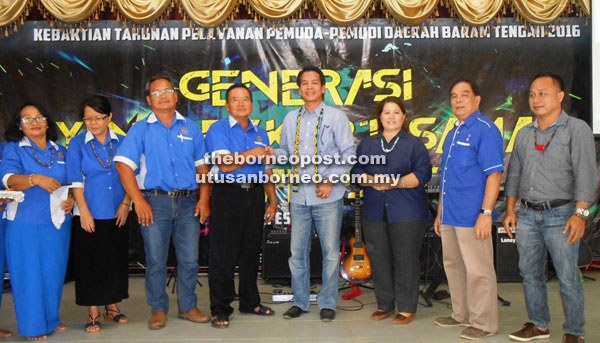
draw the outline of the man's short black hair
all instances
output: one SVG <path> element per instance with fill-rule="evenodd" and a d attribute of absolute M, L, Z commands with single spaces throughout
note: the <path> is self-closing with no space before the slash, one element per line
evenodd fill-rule
<path fill-rule="evenodd" d="M 226 102 L 230 101 L 229 100 L 229 95 L 232 90 L 237 88 L 241 88 L 245 89 L 248 93 L 250 97 L 251 102 L 253 101 L 252 97 L 252 93 L 250 91 L 247 86 L 241 83 L 236 83 L 232 85 L 226 90 Z"/>
<path fill-rule="evenodd" d="M 469 84 L 475 96 L 480 96 L 480 90 L 478 85 L 473 81 L 469 79 L 459 79 L 454 81 L 451 85 L 449 89 L 449 96 L 451 96 L 452 89 L 458 84 L 461 83 L 465 83 Z"/>
<path fill-rule="evenodd" d="M 310 71 L 315 72 L 319 75 L 320 79 L 321 85 L 325 85 L 325 76 L 321 69 L 315 66 L 307 66 L 302 69 L 298 74 L 296 80 L 297 85 L 300 86 L 301 82 L 301 78 L 303 74 L 303 73 L 308 72 Z"/>
<path fill-rule="evenodd" d="M 543 72 L 545 73 L 540 73 L 535 75 L 531 80 L 530 83 L 530 88 L 533 83 L 536 80 L 543 77 L 548 77 L 552 79 L 555 84 L 559 87 L 560 91 L 564 92 L 564 81 L 562 77 L 554 73 L 550 72 Z"/>
<path fill-rule="evenodd" d="M 175 84 L 175 83 L 173 78 L 168 74 L 167 73 L 161 72 L 162 73 L 155 74 L 151 76 L 149 80 L 145 83 L 145 92 L 147 96 L 150 96 L 150 87 L 151 83 L 157 80 L 163 79 L 169 81 L 174 88 Z"/>

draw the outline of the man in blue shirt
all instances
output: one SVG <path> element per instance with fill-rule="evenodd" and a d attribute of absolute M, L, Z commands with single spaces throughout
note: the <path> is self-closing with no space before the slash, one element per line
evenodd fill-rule
<path fill-rule="evenodd" d="M 235 297 L 234 270 L 239 260 L 239 311 L 245 313 L 270 316 L 274 314 L 273 310 L 261 304 L 257 281 L 263 225 L 274 217 L 277 207 L 277 203 L 274 184 L 266 178 L 273 173 L 270 169 L 266 169 L 261 159 L 272 151 L 269 147 L 269 139 L 265 130 L 255 125 L 249 118 L 252 112 L 252 94 L 243 84 L 234 84 L 226 91 L 226 106 L 229 116 L 212 124 L 206 136 L 207 148 L 213 159 L 213 166 L 211 172 L 216 178 L 235 178 L 230 181 L 216 180 L 212 183 L 211 204 L 211 220 L 209 277 L 212 325 L 218 328 L 225 328 L 229 326 L 229 317 L 233 311 L 231 304 Z M 269 203 L 265 213 L 265 190 Z M 226 162 L 229 157 L 233 163 Z M 230 210 L 235 209 L 235 216 Z"/>
<path fill-rule="evenodd" d="M 349 172 L 352 166 L 348 158 L 355 155 L 356 147 L 348 118 L 344 113 L 323 103 L 323 95 L 325 91 L 325 76 L 319 68 L 311 66 L 303 69 L 297 76 L 298 91 L 305 103 L 300 109 L 289 112 L 284 120 L 281 133 L 280 148 L 275 151 L 276 157 L 282 156 L 313 159 L 318 163 L 318 157 L 338 159 L 338 163 L 330 164 L 309 163 L 304 165 L 292 164 L 292 176 L 322 177 L 322 182 L 293 183 L 290 204 L 290 209 L 292 225 L 290 266 L 294 296 L 293 306 L 283 314 L 286 319 L 297 317 L 310 309 L 309 292 L 310 288 L 309 253 L 313 222 L 318 235 L 323 253 L 322 286 L 317 299 L 321 320 L 330 321 L 334 319 L 338 296 L 339 248 L 343 201 L 345 186 L 340 183 L 331 183 L 332 179 Z"/>
<path fill-rule="evenodd" d="M 435 324 L 443 327 L 466 326 L 459 337 L 469 339 L 480 339 L 494 334 L 498 327 L 497 284 L 493 261 L 493 250 L 491 234 L 493 209 L 498 195 L 503 169 L 503 139 L 499 130 L 493 123 L 479 112 L 479 106 L 481 99 L 477 85 L 469 80 L 460 80 L 453 83 L 450 94 L 451 107 L 457 119 L 456 125 L 447 135 L 443 145 L 443 155 L 441 168 L 440 195 L 437 215 L 434 224 L 436 233 L 442 237 L 443 260 L 452 302 L 452 316 L 436 318 Z"/>
<path fill-rule="evenodd" d="M 160 74 L 152 77 L 146 84 L 146 99 L 153 111 L 148 117 L 132 126 L 114 158 L 123 186 L 133 201 L 144 241 L 147 265 L 146 272 L 146 292 L 147 300 L 152 309 L 152 315 L 148 324 L 151 329 L 159 329 L 165 326 L 169 302 L 165 289 L 166 277 L 166 265 L 170 237 L 172 235 L 177 257 L 177 284 L 179 317 L 196 322 L 207 322 L 209 317 L 196 308 L 197 300 L 195 291 L 198 269 L 198 256 L 200 225 L 209 215 L 209 191 L 208 184 L 200 184 L 200 200 L 196 198 L 195 190 L 198 186 L 195 173 L 206 174 L 209 168 L 205 163 L 205 151 L 204 139 L 200 128 L 197 124 L 176 111 L 177 94 L 168 75 Z M 140 171 L 136 180 L 135 171 Z"/>

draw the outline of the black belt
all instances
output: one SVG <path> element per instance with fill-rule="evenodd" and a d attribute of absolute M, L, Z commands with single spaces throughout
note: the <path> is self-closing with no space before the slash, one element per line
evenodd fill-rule
<path fill-rule="evenodd" d="M 262 184 L 258 183 L 230 183 L 226 182 L 220 183 L 222 182 L 216 182 L 218 183 L 213 183 L 213 186 L 217 186 L 235 188 L 247 189 L 251 189 L 255 187 L 262 187 Z"/>
<path fill-rule="evenodd" d="M 148 190 L 144 190 L 143 192 L 154 195 L 166 195 L 170 197 L 175 197 L 188 196 L 190 195 L 195 191 L 191 190 L 180 190 L 166 191 L 158 189 L 152 189 Z"/>
<path fill-rule="evenodd" d="M 539 211 L 544 210 L 555 208 L 569 203 L 571 202 L 571 200 L 559 199 L 543 202 L 536 203 L 525 201 L 527 200 L 521 199 L 522 204 L 531 209 Z"/>

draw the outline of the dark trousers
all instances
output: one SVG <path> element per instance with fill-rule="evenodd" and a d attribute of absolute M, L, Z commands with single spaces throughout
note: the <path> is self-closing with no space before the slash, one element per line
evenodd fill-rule
<path fill-rule="evenodd" d="M 423 237 L 426 227 L 427 221 L 415 221 L 392 223 L 371 221 L 363 219 L 364 234 L 367 245 L 367 251 L 370 257 L 373 271 L 373 280 L 378 309 L 388 312 L 397 307 L 399 312 L 416 313 L 418 301 L 418 295 L 420 271 L 420 263 L 419 256 Z"/>
<path fill-rule="evenodd" d="M 209 278 L 211 309 L 211 315 L 230 314 L 234 311 L 230 304 L 235 298 L 234 270 L 237 262 L 239 266 L 239 310 L 244 311 L 251 311 L 261 303 L 257 285 L 257 277 L 265 208 L 265 197 L 263 187 L 259 185 L 249 189 L 244 189 L 235 184 L 213 184 L 211 199 L 211 211 L 209 270 Z"/>

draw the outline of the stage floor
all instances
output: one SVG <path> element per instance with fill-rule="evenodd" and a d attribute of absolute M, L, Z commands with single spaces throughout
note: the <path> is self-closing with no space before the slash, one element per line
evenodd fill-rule
<path fill-rule="evenodd" d="M 245 341 L 302 342 L 421 342 L 443 343 L 466 342 L 458 337 L 462 328 L 443 328 L 433 325 L 435 317 L 450 315 L 448 299 L 435 303 L 430 309 L 419 305 L 416 319 L 410 324 L 401 326 L 393 324 L 391 318 L 378 322 L 370 321 L 369 316 L 376 309 L 374 292 L 366 289 L 356 302 L 340 300 L 335 322 L 325 323 L 320 322 L 318 308 L 314 305 L 311 312 L 293 320 L 285 320 L 281 315 L 290 307 L 289 303 L 270 304 L 273 285 L 260 281 L 263 303 L 272 307 L 277 312 L 272 318 L 240 314 L 237 310 L 237 301 L 233 304 L 236 309 L 228 329 L 216 329 L 207 324 L 197 324 L 177 318 L 176 296 L 170 293 L 171 307 L 166 328 L 153 332 L 146 327 L 150 312 L 145 300 L 143 277 L 131 276 L 130 281 L 130 297 L 119 306 L 130 318 L 130 324 L 119 325 L 104 321 L 102 332 L 88 335 L 83 331 L 88 309 L 74 304 L 74 283 L 65 284 L 60 317 L 69 328 L 64 332 L 54 334 L 47 338 L 48 342 L 164 342 L 220 341 L 225 342 Z M 508 334 L 520 328 L 527 319 L 521 283 L 499 283 L 500 296 L 512 303 L 509 307 L 500 306 L 500 327 L 497 334 L 480 342 L 509 342 Z M 586 342 L 600 342 L 600 328 L 597 323 L 600 313 L 600 272 L 587 272 L 587 276 L 596 277 L 598 281 L 585 281 L 587 333 Z M 552 337 L 550 342 L 561 342 L 563 315 L 558 291 L 559 285 L 555 278 L 548 285 L 550 304 L 553 321 L 550 327 Z M 0 342 L 19 342 L 25 340 L 18 334 L 11 293 L 4 293 L 0 313 L 0 327 L 14 331 L 14 336 Z M 209 311 L 208 282 L 206 275 L 200 275 L 198 280 L 205 286 L 197 289 L 199 308 L 203 311 Z M 448 289 L 445 284 L 439 289 Z M 284 287 L 283 291 L 289 291 L 289 287 Z"/>

